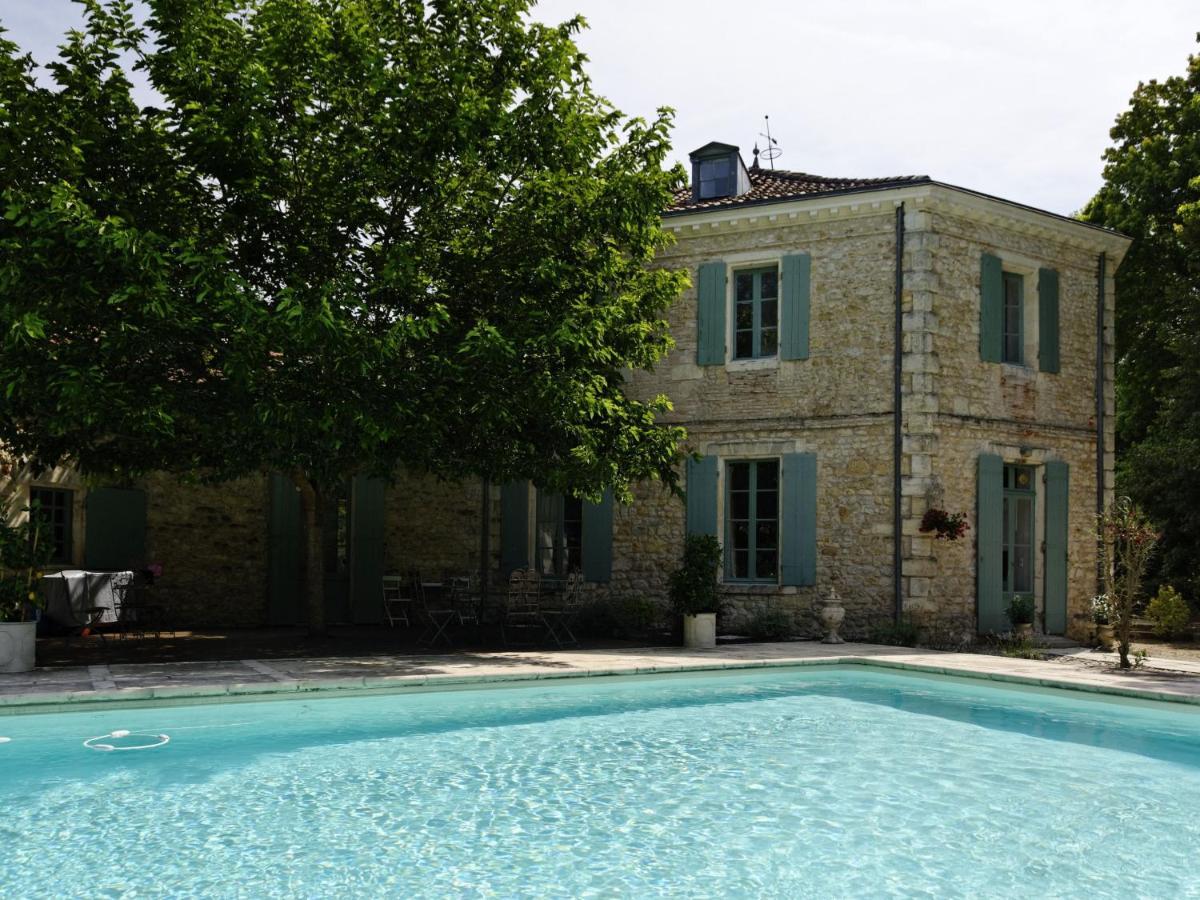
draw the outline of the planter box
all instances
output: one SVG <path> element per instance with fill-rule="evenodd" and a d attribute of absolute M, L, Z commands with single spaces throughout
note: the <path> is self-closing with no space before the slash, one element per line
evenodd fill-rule
<path fill-rule="evenodd" d="M 707 613 L 706 614 L 690 615 L 683 616 L 684 647 L 691 649 L 714 649 L 716 645 L 716 613 Z"/>
<path fill-rule="evenodd" d="M 0 673 L 17 673 L 31 671 L 35 666 L 36 640 L 36 622 L 5 623 L 0 621 Z"/>

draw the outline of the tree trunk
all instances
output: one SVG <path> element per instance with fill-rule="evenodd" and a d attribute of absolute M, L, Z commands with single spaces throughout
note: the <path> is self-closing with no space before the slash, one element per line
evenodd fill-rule
<path fill-rule="evenodd" d="M 327 634 L 325 615 L 323 517 L 324 509 L 320 487 L 302 472 L 297 472 L 293 477 L 299 489 L 301 509 L 304 524 L 303 573 L 303 591 L 307 616 L 308 632 L 310 636 L 322 637 Z"/>

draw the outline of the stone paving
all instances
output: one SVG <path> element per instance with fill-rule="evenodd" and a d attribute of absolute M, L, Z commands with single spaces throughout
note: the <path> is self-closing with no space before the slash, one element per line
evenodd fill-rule
<path fill-rule="evenodd" d="M 1200 675 L 1168 671 L 1151 664 L 1131 673 L 1060 662 L 860 644 L 827 645 L 815 642 L 727 645 L 711 651 L 690 651 L 679 648 L 647 648 L 615 650 L 467 652 L 419 655 L 346 656 L 319 658 L 106 665 L 38 669 L 26 674 L 0 674 L 0 714 L 133 701 L 174 701 L 193 698 L 217 701 L 222 697 L 313 691 L 391 691 L 435 688 L 446 685 L 605 675 L 636 674 L 784 666 L 844 664 L 874 666 L 1200 704 Z"/>

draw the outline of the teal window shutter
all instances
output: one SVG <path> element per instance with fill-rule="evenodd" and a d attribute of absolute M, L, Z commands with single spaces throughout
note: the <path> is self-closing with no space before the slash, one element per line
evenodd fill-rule
<path fill-rule="evenodd" d="M 85 565 L 87 569 L 102 571 L 127 570 L 145 565 L 146 495 L 140 489 L 108 488 L 90 490 L 86 499 L 85 544 Z"/>
<path fill-rule="evenodd" d="M 1069 465 L 1060 461 L 1048 461 L 1045 466 L 1046 505 L 1044 582 L 1045 598 L 1045 631 L 1050 634 L 1065 634 L 1067 622 L 1067 573 Z"/>
<path fill-rule="evenodd" d="M 504 484 L 501 489 L 501 566 L 503 575 L 506 579 L 513 570 L 530 567 L 529 523 L 529 513 L 530 481 L 516 481 Z"/>
<path fill-rule="evenodd" d="M 686 525 L 688 534 L 705 534 L 717 537 L 717 458 L 710 456 L 697 460 L 689 459 L 687 471 L 686 500 L 687 504 Z"/>
<path fill-rule="evenodd" d="M 611 491 L 606 491 L 600 503 L 583 502 L 582 512 L 581 565 L 583 575 L 586 582 L 606 583 L 611 580 L 613 531 L 613 499 Z"/>
<path fill-rule="evenodd" d="M 300 584 L 301 523 L 299 494 L 290 479 L 279 473 L 272 473 L 268 480 L 269 509 L 268 514 L 268 601 L 267 618 L 270 625 L 292 625 L 296 623 Z"/>
<path fill-rule="evenodd" d="M 381 593 L 382 578 L 384 571 L 385 525 L 385 481 L 360 474 L 352 480 L 350 504 L 350 540 L 351 616 L 355 624 L 370 624 L 381 623 L 383 616 Z"/>
<path fill-rule="evenodd" d="M 790 453 L 782 456 L 782 485 L 781 584 L 793 586 L 811 586 L 816 584 L 816 485 L 817 475 L 816 456 L 811 453 Z"/>
<path fill-rule="evenodd" d="M 1001 362 L 1002 356 L 1004 313 L 1004 297 L 1002 263 L 999 257 L 984 252 L 981 264 L 980 337 L 980 357 L 983 362 Z"/>
<path fill-rule="evenodd" d="M 1003 602 L 1003 580 L 1002 563 L 1003 541 L 1003 462 L 1000 456 L 982 453 L 978 458 L 976 539 L 977 549 L 977 626 L 980 633 L 1006 631 L 1009 625 Z"/>
<path fill-rule="evenodd" d="M 809 358 L 810 293 L 811 275 L 811 257 L 807 254 L 786 255 L 782 261 L 782 292 L 780 357 L 787 360 L 801 360 Z"/>
<path fill-rule="evenodd" d="M 699 365 L 723 365 L 725 361 L 726 315 L 726 266 L 723 261 L 703 263 L 699 268 L 697 293 L 698 307 L 697 361 Z"/>
<path fill-rule="evenodd" d="M 1039 347 L 1038 352 L 1039 370 L 1049 373 L 1058 373 L 1060 369 L 1059 286 L 1059 277 L 1056 270 L 1045 268 L 1039 269 L 1038 292 Z"/>

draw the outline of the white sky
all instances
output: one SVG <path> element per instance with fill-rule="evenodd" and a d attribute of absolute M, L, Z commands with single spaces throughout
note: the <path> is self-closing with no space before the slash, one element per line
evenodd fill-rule
<path fill-rule="evenodd" d="M 677 109 L 674 143 L 677 159 L 712 139 L 740 145 L 748 165 L 766 113 L 784 153 L 776 166 L 824 175 L 866 177 L 917 173 L 1064 214 L 1080 209 L 1099 186 L 1108 131 L 1139 81 L 1183 73 L 1200 25 L 1198 0 L 841 0 L 762 0 L 753 4 L 707 0 L 541 0 L 533 16 L 553 23 L 582 12 L 591 26 L 580 38 L 596 88 L 626 113 L 649 116 L 661 104 Z M 18 43 L 44 61 L 78 14 L 68 0 L 0 0 L 0 21 Z"/>

